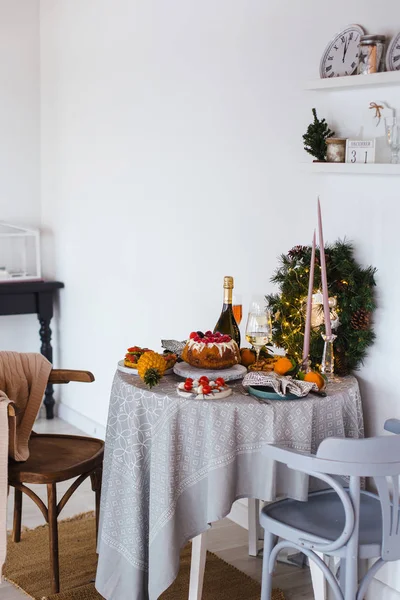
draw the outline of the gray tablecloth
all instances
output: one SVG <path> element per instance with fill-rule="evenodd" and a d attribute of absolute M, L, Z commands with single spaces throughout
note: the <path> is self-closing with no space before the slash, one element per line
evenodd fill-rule
<path fill-rule="evenodd" d="M 272 500 L 278 495 L 287 495 L 302 500 L 307 497 L 308 481 L 304 476 L 268 463 L 260 451 L 265 444 L 276 443 L 305 452 L 315 452 L 321 441 L 330 436 L 359 438 L 363 436 L 363 417 L 358 382 L 351 376 L 329 386 L 327 398 L 313 395 L 295 401 L 271 401 L 267 404 L 247 395 L 239 383 L 234 385 L 234 394 L 225 400 L 189 400 L 176 395 L 176 376 L 165 376 L 160 385 L 150 392 L 138 378 L 117 371 L 113 383 L 107 429 L 102 494 L 100 532 L 98 547 L 99 559 L 95 588 L 108 600 L 156 600 L 175 578 L 179 568 L 179 550 L 188 540 L 206 530 L 211 522 L 222 518 L 228 514 L 234 501 L 242 497 Z"/>

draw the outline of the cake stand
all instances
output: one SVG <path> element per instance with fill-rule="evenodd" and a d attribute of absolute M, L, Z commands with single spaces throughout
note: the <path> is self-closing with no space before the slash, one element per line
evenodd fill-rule
<path fill-rule="evenodd" d="M 224 381 L 229 381 L 243 378 L 247 372 L 247 368 L 242 365 L 234 365 L 232 368 L 215 370 L 209 369 L 205 369 L 194 367 L 185 362 L 177 362 L 173 368 L 174 372 L 179 376 L 186 379 L 187 378 L 197 379 L 202 376 L 206 376 L 211 380 L 215 380 L 219 377 L 223 377 Z"/>

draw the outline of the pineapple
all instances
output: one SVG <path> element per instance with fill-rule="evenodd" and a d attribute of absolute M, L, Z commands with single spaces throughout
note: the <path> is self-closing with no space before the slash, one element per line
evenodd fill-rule
<path fill-rule="evenodd" d="M 166 369 L 166 361 L 164 357 L 157 353 L 150 351 L 143 354 L 137 363 L 138 374 L 144 382 L 147 385 L 151 388 L 159 383 Z"/>

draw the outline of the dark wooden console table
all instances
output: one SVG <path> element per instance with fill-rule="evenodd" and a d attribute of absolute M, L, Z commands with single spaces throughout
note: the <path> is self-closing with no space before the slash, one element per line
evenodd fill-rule
<path fill-rule="evenodd" d="M 55 294 L 57 290 L 64 287 L 63 283 L 55 281 L 28 281 L 24 282 L 0 283 L 0 315 L 37 314 L 40 324 L 40 330 L 39 330 L 41 345 L 40 351 L 51 363 L 53 359 L 53 352 L 51 342 L 51 333 L 50 323 L 53 316 L 53 307 Z M 53 385 L 49 384 L 46 389 L 44 402 L 46 410 L 46 418 L 51 420 L 54 416 L 54 408 Z"/>

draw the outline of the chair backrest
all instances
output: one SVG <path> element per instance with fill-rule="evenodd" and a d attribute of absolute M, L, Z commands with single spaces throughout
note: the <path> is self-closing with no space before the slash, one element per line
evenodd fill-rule
<path fill-rule="evenodd" d="M 400 560 L 399 478 L 400 474 L 400 435 L 387 435 L 380 437 L 361 439 L 326 438 L 320 445 L 316 455 L 308 455 L 274 445 L 266 446 L 264 452 L 269 458 L 286 464 L 289 468 L 303 472 L 320 479 L 333 488 L 341 499 L 345 512 L 346 521 L 344 529 L 340 537 L 330 544 L 324 547 L 326 551 L 342 547 L 358 529 L 360 497 L 360 483 L 362 478 L 372 478 L 375 482 L 381 506 L 382 524 L 382 560 Z M 400 431 L 400 421 L 390 420 L 384 425 L 387 430 L 395 432 Z M 348 494 L 335 476 L 343 477 L 350 482 Z M 308 547 L 316 547 L 307 542 Z"/>
<path fill-rule="evenodd" d="M 321 443 L 316 456 L 325 461 L 340 462 L 351 478 L 371 477 L 374 481 L 379 495 L 381 506 L 383 536 L 382 543 L 382 560 L 400 560 L 399 501 L 400 453 L 400 435 L 394 435 L 356 440 L 328 438 Z M 334 472 L 336 466 L 332 465 Z"/>

